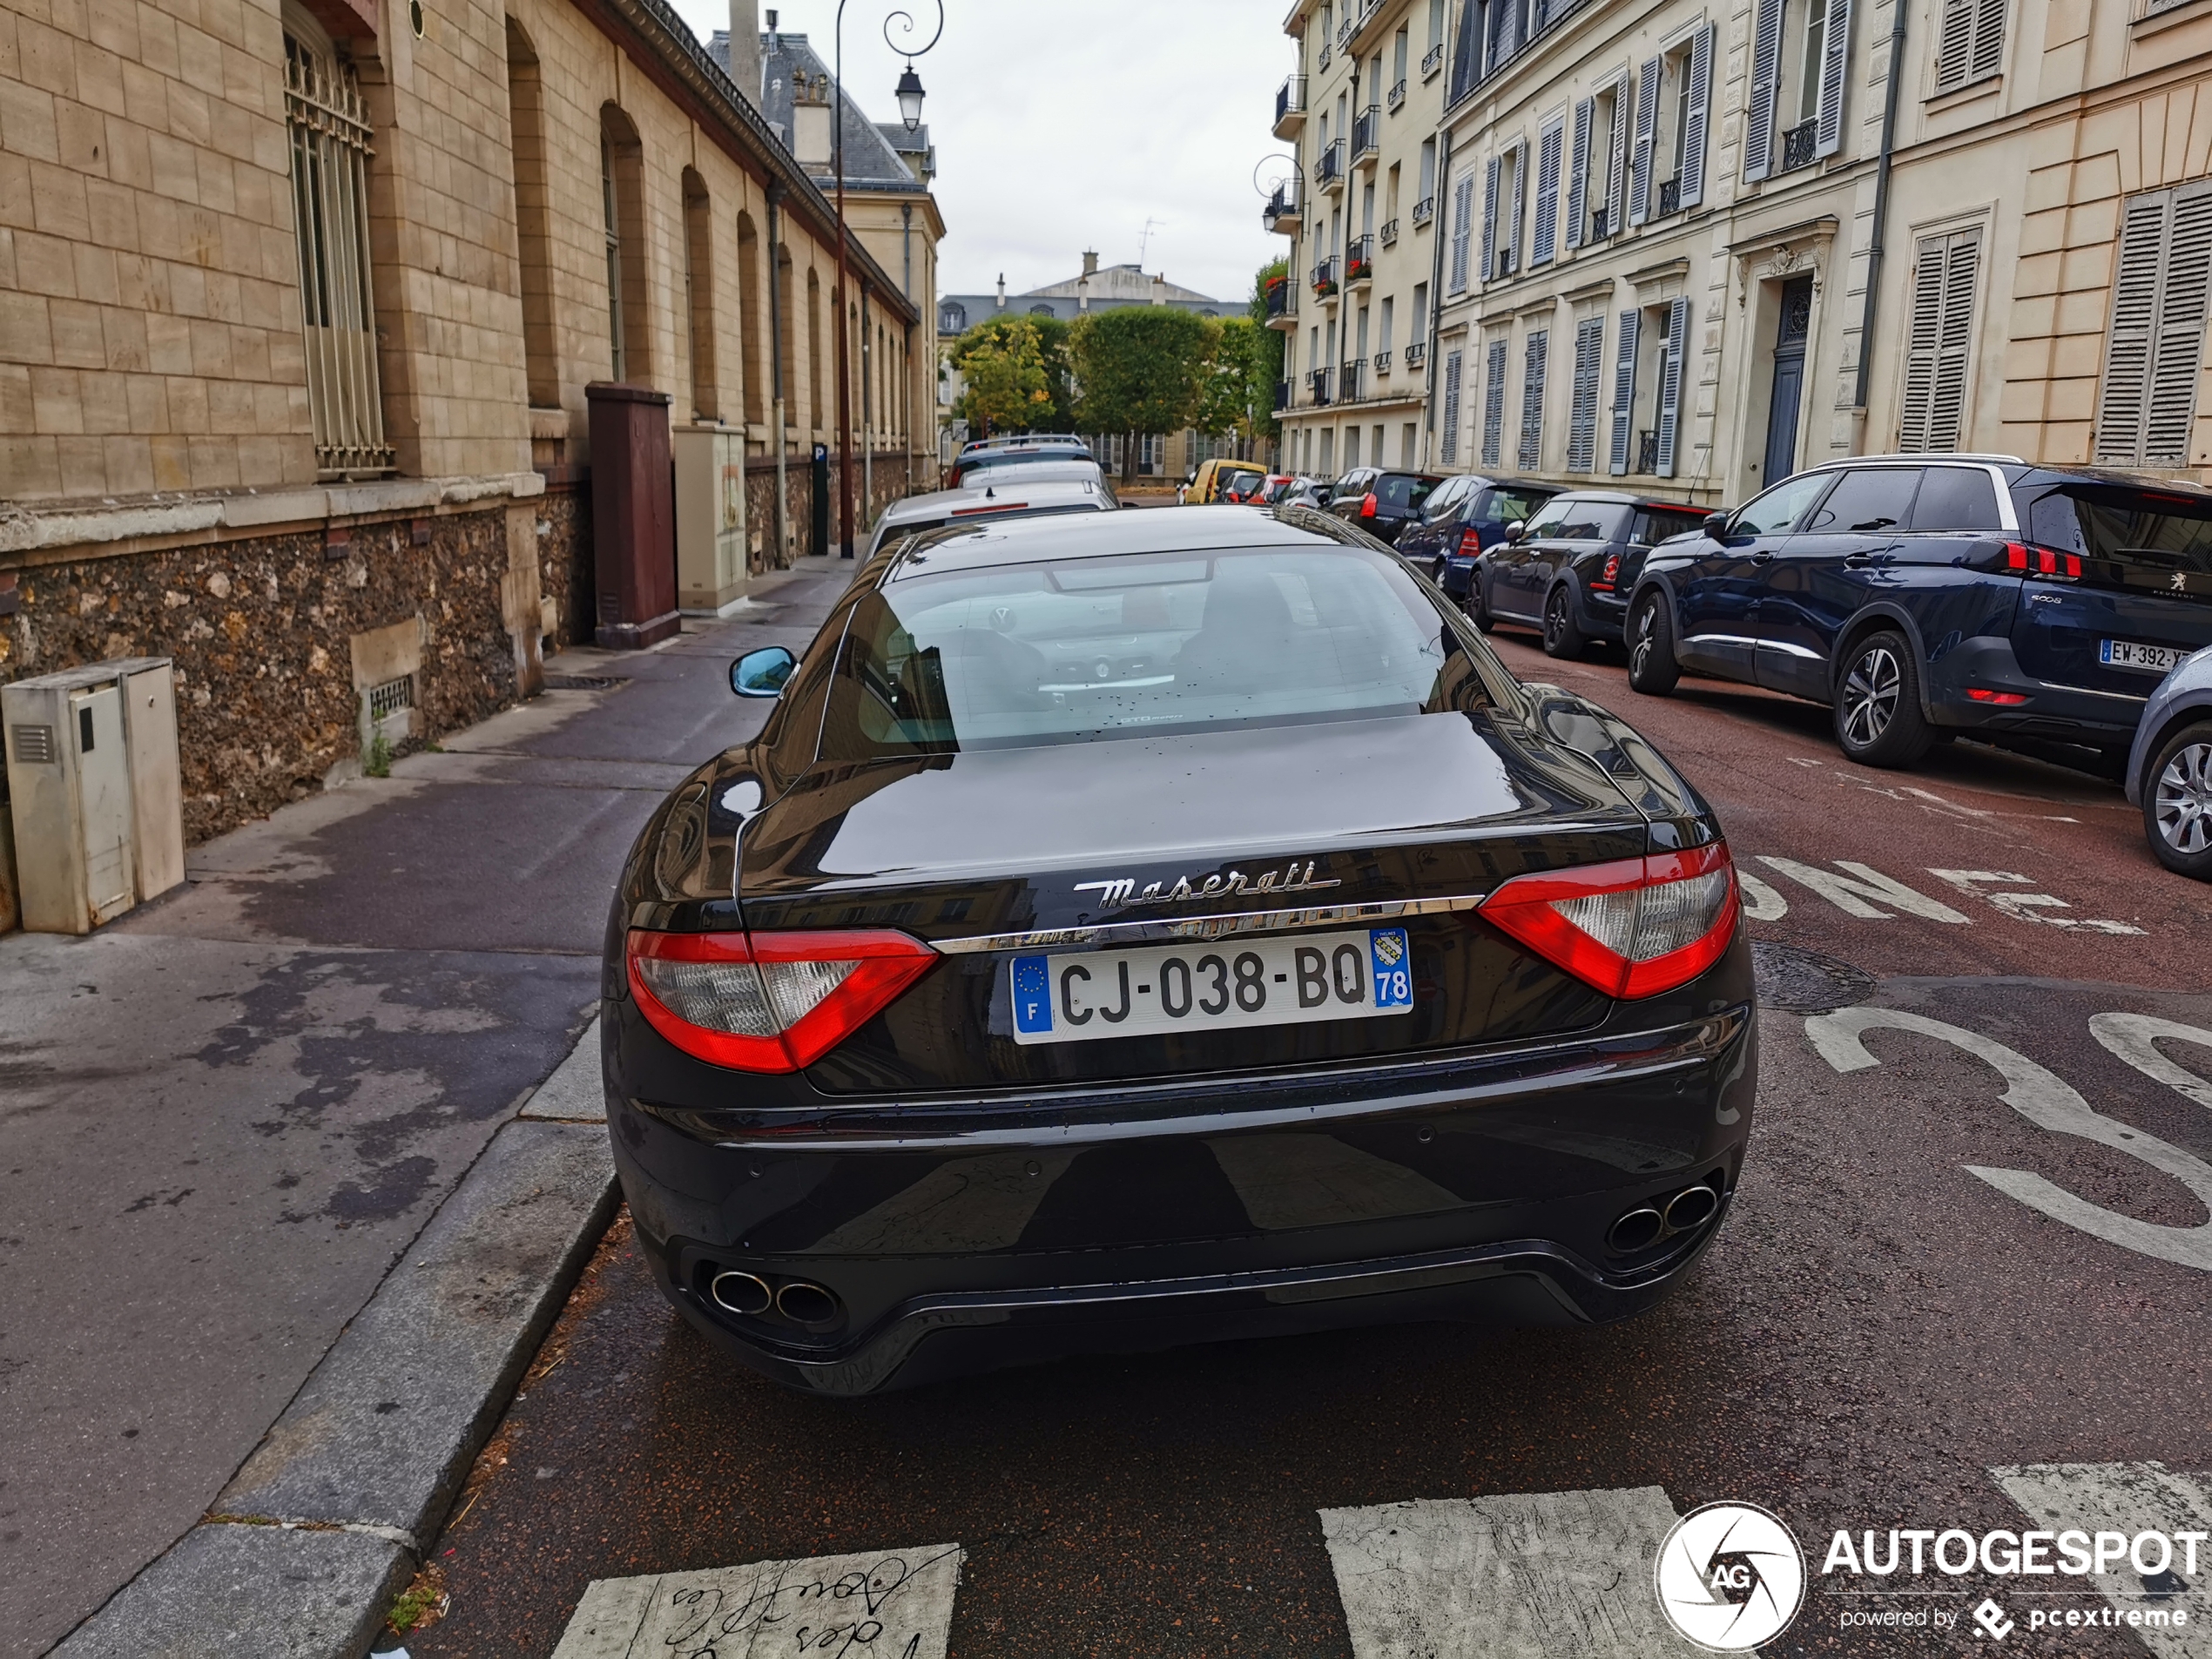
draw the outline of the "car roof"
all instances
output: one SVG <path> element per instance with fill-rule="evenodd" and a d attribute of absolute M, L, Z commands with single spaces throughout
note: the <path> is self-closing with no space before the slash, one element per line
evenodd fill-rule
<path fill-rule="evenodd" d="M 989 485 L 938 491 L 901 498 L 885 509 L 881 523 L 893 524 L 968 509 L 1012 508 L 1016 493 L 1023 504 L 1057 504 L 1103 498 L 1097 482 L 1084 479 L 1023 479 Z"/>
<path fill-rule="evenodd" d="M 1615 489 L 1568 488 L 1557 491 L 1553 499 L 1572 498 L 1703 516 L 1709 510 L 1692 502 Z"/>
<path fill-rule="evenodd" d="M 1340 527 L 1310 509 L 1292 509 L 1287 517 L 1259 506 L 1208 506 L 990 521 L 946 528 L 921 536 L 894 555 L 880 580 L 1036 562 L 1184 551 L 1197 553 L 1264 547 L 1369 545 L 1350 541 Z"/>

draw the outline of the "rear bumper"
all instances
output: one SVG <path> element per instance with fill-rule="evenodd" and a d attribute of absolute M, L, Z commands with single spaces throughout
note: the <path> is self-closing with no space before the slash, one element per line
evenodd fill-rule
<path fill-rule="evenodd" d="M 1720 1224 L 1716 1218 L 1630 1256 L 1610 1251 L 1608 1230 L 1626 1211 L 1707 1181 L 1732 1194 L 1750 1130 L 1757 1069 L 1746 947 L 1740 940 L 1706 982 L 1705 1015 L 1659 1029 L 1601 1031 L 1475 1056 L 1336 1071 L 1318 1100 L 1310 1074 L 1272 1100 L 1249 1081 L 1182 1090 L 1171 1113 L 1136 1109 L 1106 1119 L 1045 1100 L 1010 1102 L 985 1116 L 934 1107 L 917 1122 L 837 1110 L 811 1124 L 746 1125 L 640 1105 L 620 1089 L 618 1042 L 608 1050 L 610 1119 L 616 1164 L 663 1290 L 693 1325 L 752 1366 L 810 1392 L 856 1394 L 1065 1354 L 1399 1321 L 1459 1318 L 1524 1324 L 1602 1322 L 1642 1312 L 1676 1285 Z M 803 1329 L 776 1313 L 741 1316 L 715 1304 L 707 1285 L 722 1271 L 824 1286 L 838 1298 L 836 1319 Z"/>
<path fill-rule="evenodd" d="M 2108 746 L 2131 741 L 2156 681 L 2147 680 L 2142 695 L 2059 685 L 2033 678 L 2020 666 L 2010 640 L 2000 637 L 1971 639 L 1926 665 L 1925 690 L 1930 720 L 1939 727 Z M 1967 695 L 1971 688 L 2024 698 L 2016 705 L 1978 701 Z"/>
<path fill-rule="evenodd" d="M 1587 637 L 1619 643 L 1624 639 L 1627 602 L 1625 592 L 1602 593 L 1594 591 L 1585 585 L 1577 584 L 1581 597 L 1581 616 L 1579 624 Z"/>

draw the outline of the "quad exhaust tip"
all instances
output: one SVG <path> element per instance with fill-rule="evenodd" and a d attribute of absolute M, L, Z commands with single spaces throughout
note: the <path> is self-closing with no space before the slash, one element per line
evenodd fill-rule
<path fill-rule="evenodd" d="M 709 1284 L 710 1295 L 718 1306 L 733 1314 L 750 1317 L 765 1313 L 774 1302 L 774 1294 L 765 1281 L 751 1273 L 737 1271 L 725 1271 L 716 1275 Z"/>
<path fill-rule="evenodd" d="M 794 1280 L 785 1284 L 776 1294 L 775 1305 L 784 1317 L 801 1325 L 818 1326 L 832 1324 L 840 1315 L 840 1304 L 835 1295 L 822 1286 L 804 1281 Z"/>
<path fill-rule="evenodd" d="M 1701 1184 L 1682 1190 L 1662 1202 L 1641 1205 L 1620 1216 L 1607 1232 L 1608 1246 L 1617 1254 L 1635 1254 L 1667 1239 L 1699 1230 L 1716 1214 L 1721 1202 L 1719 1194 L 1711 1185 Z"/>

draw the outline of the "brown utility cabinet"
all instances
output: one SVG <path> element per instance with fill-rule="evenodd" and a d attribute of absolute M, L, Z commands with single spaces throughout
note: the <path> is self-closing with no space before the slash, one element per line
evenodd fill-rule
<path fill-rule="evenodd" d="M 624 383 L 594 382 L 588 385 L 597 623 L 595 642 L 603 649 L 642 650 L 676 635 L 680 629 L 677 583 L 673 475 L 667 393 Z"/>

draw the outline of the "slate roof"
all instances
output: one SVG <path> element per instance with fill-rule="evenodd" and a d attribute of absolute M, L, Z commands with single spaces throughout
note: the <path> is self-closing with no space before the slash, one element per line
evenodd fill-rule
<path fill-rule="evenodd" d="M 848 90 L 843 107 L 843 154 L 846 189 L 925 194 L 929 189 L 901 158 L 900 151 L 927 148 L 927 125 L 908 136 L 901 123 L 886 124 L 900 139 L 895 147 L 884 128 L 872 122 Z M 831 78 L 833 99 L 836 87 L 828 65 L 813 51 L 805 33 L 763 31 L 760 37 L 763 80 L 759 106 L 762 116 L 779 131 L 788 149 L 794 129 L 792 84 L 797 77 Z M 728 30 L 716 30 L 708 44 L 707 51 L 727 71 L 730 59 Z M 836 179 L 829 165 L 808 169 L 817 183 L 833 190 Z"/>
<path fill-rule="evenodd" d="M 1001 310 L 996 293 L 941 294 L 938 299 L 940 334 L 956 334 L 991 317 L 1029 314 L 1049 315 L 1070 323 L 1083 314 L 1077 277 L 1051 283 L 1023 293 L 1008 295 Z M 1090 310 L 1094 312 L 1153 303 L 1153 278 L 1133 263 L 1103 267 L 1087 280 Z M 1163 304 L 1204 315 L 1226 317 L 1244 314 L 1244 306 L 1221 300 L 1173 283 L 1161 285 Z M 948 329 L 948 307 L 959 307 L 963 320 L 958 327 Z"/>

